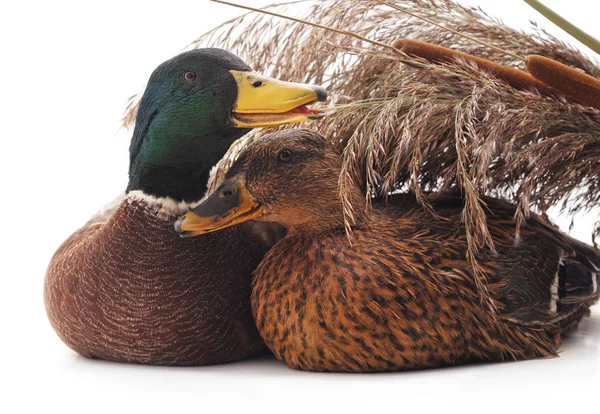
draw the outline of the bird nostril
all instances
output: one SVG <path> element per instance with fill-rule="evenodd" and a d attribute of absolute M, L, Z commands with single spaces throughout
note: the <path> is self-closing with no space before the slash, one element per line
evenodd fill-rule
<path fill-rule="evenodd" d="M 224 197 L 228 197 L 234 194 L 233 190 L 225 190 L 222 192 L 222 196 Z"/>

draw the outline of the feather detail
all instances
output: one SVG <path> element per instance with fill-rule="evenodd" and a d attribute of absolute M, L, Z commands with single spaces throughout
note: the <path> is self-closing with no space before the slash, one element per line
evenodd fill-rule
<path fill-rule="evenodd" d="M 263 346 L 251 316 L 249 302 L 251 273 L 260 260 L 265 250 L 258 239 L 242 227 L 196 239 L 181 239 L 173 227 L 173 216 L 187 210 L 189 206 L 166 199 L 156 199 L 139 192 L 131 192 L 114 207 L 109 208 L 71 236 L 56 252 L 47 269 L 44 291 L 44 298 L 49 320 L 61 339 L 70 347 L 84 356 L 123 362 L 166 365 L 198 365 L 238 360 L 260 351 Z"/>

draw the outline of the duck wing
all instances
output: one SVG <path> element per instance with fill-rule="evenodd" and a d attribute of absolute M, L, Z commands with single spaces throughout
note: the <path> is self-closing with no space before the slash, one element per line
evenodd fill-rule
<path fill-rule="evenodd" d="M 499 306 L 499 311 L 502 318 L 519 324 L 557 326 L 563 331 L 575 325 L 580 319 L 599 298 L 600 274 L 600 251 L 563 233 L 556 227 L 541 217 L 532 214 L 520 231 L 519 242 L 515 238 L 515 205 L 493 197 L 484 197 L 488 225 L 497 253 L 484 249 L 479 252 L 477 259 L 488 271 L 488 290 L 493 299 Z M 420 206 L 413 193 L 394 194 L 386 201 L 382 199 L 376 200 L 377 207 L 396 216 L 410 215 L 414 231 L 425 229 L 430 233 L 439 234 L 439 241 L 445 243 L 451 242 L 459 251 L 466 251 L 465 231 L 461 219 L 464 202 L 459 193 L 447 193 L 436 195 L 430 199 L 431 207 L 440 218 L 436 218 Z M 460 259 L 467 260 L 462 253 Z"/>
<path fill-rule="evenodd" d="M 496 299 L 502 304 L 504 317 L 516 323 L 531 325 L 558 325 L 564 330 L 578 322 L 583 315 L 589 312 L 589 307 L 598 300 L 600 279 L 600 254 L 599 250 L 567 235 L 541 217 L 532 214 L 521 229 L 519 241 L 515 241 L 513 218 L 516 210 L 515 206 L 502 200 L 486 197 L 483 201 L 487 204 L 489 228 L 499 253 L 495 257 L 486 252 L 483 259 L 494 260 L 499 264 L 494 279 L 501 288 L 496 291 Z"/>

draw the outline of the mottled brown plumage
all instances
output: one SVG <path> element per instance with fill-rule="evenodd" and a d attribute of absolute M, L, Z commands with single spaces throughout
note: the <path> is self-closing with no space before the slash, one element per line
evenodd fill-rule
<path fill-rule="evenodd" d="M 353 185 L 348 195 L 353 207 L 353 224 L 350 236 L 346 235 L 337 179 L 341 163 L 339 155 L 324 138 L 306 131 L 282 131 L 260 139 L 244 150 L 229 172 L 223 186 L 184 218 L 183 228 L 208 231 L 218 229 L 218 223 L 209 228 L 197 214 L 217 206 L 232 182 L 243 183 L 246 192 L 254 201 L 255 220 L 278 221 L 288 229 L 287 236 L 270 250 L 253 275 L 252 308 L 259 332 L 273 353 L 291 367 L 303 370 L 365 372 L 412 369 L 481 361 L 517 360 L 556 355 L 563 334 L 574 328 L 598 297 L 598 280 L 600 276 L 600 252 L 562 233 L 539 217 L 531 216 L 522 229 L 519 243 L 515 247 L 513 218 L 515 207 L 499 199 L 485 198 L 488 224 L 498 254 L 481 250 L 476 257 L 485 274 L 486 291 L 495 307 L 495 313 L 480 297 L 474 278 L 472 264 L 466 259 L 467 239 L 461 216 L 464 201 L 456 195 L 442 194 L 432 200 L 436 216 L 422 208 L 411 194 L 398 194 L 375 202 L 370 210 L 359 187 Z"/>

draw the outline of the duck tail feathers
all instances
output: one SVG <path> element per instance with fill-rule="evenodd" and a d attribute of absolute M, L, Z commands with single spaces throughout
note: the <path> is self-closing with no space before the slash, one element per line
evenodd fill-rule
<path fill-rule="evenodd" d="M 557 301 L 556 306 L 580 303 L 590 304 L 596 301 L 600 295 L 599 289 L 600 285 L 600 251 L 582 243 L 577 242 L 572 245 L 574 251 L 568 255 L 565 254 L 561 259 L 558 271 L 555 280 L 553 296 Z"/>

